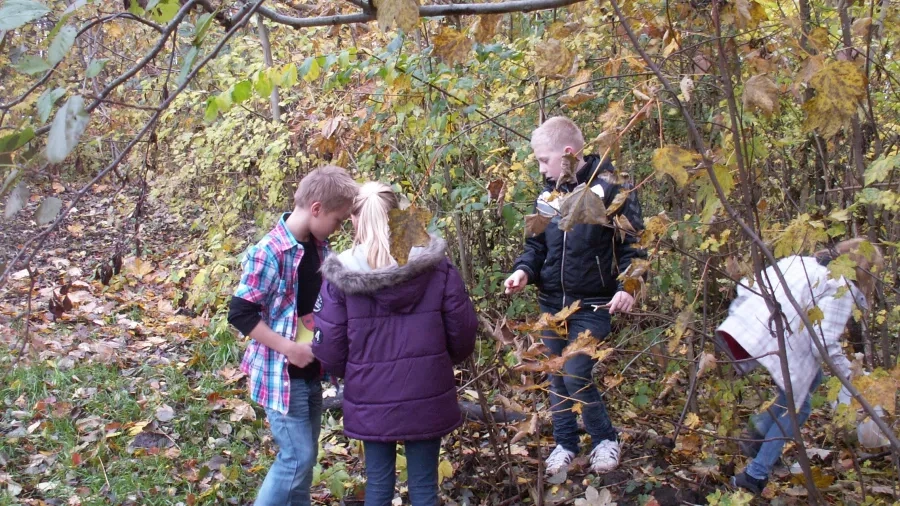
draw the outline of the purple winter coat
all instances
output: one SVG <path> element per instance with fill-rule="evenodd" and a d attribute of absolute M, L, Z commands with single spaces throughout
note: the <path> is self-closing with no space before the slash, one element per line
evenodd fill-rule
<path fill-rule="evenodd" d="M 433 237 L 431 243 L 412 257 L 406 265 L 373 270 L 359 267 L 352 254 L 332 255 L 323 262 L 322 271 L 324 281 L 314 317 L 318 328 L 313 343 L 313 352 L 328 373 L 345 378 L 343 407 L 345 435 L 364 441 L 388 442 L 431 439 L 447 435 L 462 424 L 462 414 L 458 405 L 453 365 L 461 362 L 473 352 L 477 327 L 477 317 L 460 275 L 447 258 L 445 240 Z"/>

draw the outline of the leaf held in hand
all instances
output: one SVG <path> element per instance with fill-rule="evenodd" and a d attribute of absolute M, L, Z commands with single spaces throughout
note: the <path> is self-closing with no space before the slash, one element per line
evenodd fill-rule
<path fill-rule="evenodd" d="M 559 222 L 559 228 L 566 232 L 570 231 L 578 224 L 586 224 L 607 225 L 608 221 L 607 214 L 603 200 L 587 186 L 582 184 L 567 196 L 560 206 L 560 210 L 561 218 Z"/>
<path fill-rule="evenodd" d="M 410 252 L 413 247 L 423 247 L 429 245 L 430 239 L 426 228 L 431 219 L 431 213 L 427 210 L 411 206 L 405 210 L 394 209 L 389 212 L 389 226 L 391 238 L 390 250 L 392 255 L 399 265 L 405 265 L 408 261 Z"/>

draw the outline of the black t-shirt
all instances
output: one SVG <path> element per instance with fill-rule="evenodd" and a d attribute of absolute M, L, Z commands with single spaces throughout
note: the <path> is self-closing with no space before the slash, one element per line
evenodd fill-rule
<path fill-rule="evenodd" d="M 320 254 L 314 240 L 300 243 L 304 251 L 297 273 L 298 284 L 297 289 L 297 299 L 296 303 L 298 320 L 297 326 L 305 325 L 310 332 L 314 331 L 311 315 L 318 297 L 322 282 L 322 277 L 319 271 L 321 264 Z M 287 365 L 290 378 L 314 379 L 319 376 L 321 367 L 317 360 L 314 361 L 302 369 L 292 364 Z"/>

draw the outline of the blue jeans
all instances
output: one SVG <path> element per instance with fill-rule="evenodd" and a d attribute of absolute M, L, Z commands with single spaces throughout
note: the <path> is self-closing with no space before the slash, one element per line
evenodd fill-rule
<path fill-rule="evenodd" d="M 617 433 L 611 422 L 600 392 L 594 383 L 592 377 L 592 371 L 597 361 L 590 356 L 579 354 L 569 359 L 565 364 L 561 374 L 555 374 L 551 376 L 550 397 L 554 438 L 556 443 L 577 454 L 579 450 L 579 440 L 576 413 L 572 411 L 575 401 L 580 404 L 585 428 L 592 440 L 592 449 L 605 440 L 617 441 Z M 589 306 L 570 316 L 567 321 L 568 331 L 567 336 L 558 336 L 550 331 L 545 331 L 543 342 L 550 350 L 553 355 L 560 355 L 568 344 L 575 341 L 581 332 L 589 329 L 595 338 L 601 340 L 607 337 L 611 330 L 611 320 L 609 312 L 603 308 L 593 312 Z M 541 304 L 540 311 L 554 314 L 562 309 Z"/>
<path fill-rule="evenodd" d="M 752 477 L 758 479 L 767 479 L 781 456 L 786 440 L 777 438 L 794 438 L 793 424 L 787 409 L 787 401 L 784 391 L 779 389 L 779 394 L 775 402 L 768 410 L 753 417 L 752 424 L 757 434 L 764 436 L 765 441 L 756 456 L 744 471 Z M 811 412 L 811 397 L 822 381 L 822 371 L 819 370 L 814 379 L 808 395 L 802 405 L 797 407 L 798 425 L 802 426 L 808 418 Z"/>
<path fill-rule="evenodd" d="M 257 494 L 255 506 L 311 506 L 310 490 L 313 474 L 313 469 L 317 461 L 318 443 L 321 425 L 322 407 L 322 388 L 319 380 L 291 379 L 288 412 L 284 414 L 266 408 L 266 413 L 274 440 L 279 448 L 277 456 Z"/>
<path fill-rule="evenodd" d="M 428 440 L 404 442 L 407 462 L 408 486 L 410 503 L 414 506 L 438 506 L 438 466 L 441 438 Z M 390 506 L 393 500 L 396 475 L 396 443 L 388 443 L 364 441 L 366 473 L 367 480 L 365 494 L 365 506 Z"/>

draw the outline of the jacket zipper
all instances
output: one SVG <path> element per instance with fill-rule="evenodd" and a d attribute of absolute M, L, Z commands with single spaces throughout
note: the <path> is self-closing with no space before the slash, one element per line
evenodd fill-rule
<path fill-rule="evenodd" d="M 599 256 L 595 256 L 595 259 L 598 267 L 598 271 L 600 275 L 601 279 L 602 284 L 603 283 L 604 287 L 606 283 L 602 268 L 600 263 Z"/>
<path fill-rule="evenodd" d="M 562 298 L 562 304 L 564 308 L 566 305 L 565 282 L 564 284 L 565 262 L 566 247 L 567 237 L 567 232 L 564 231 L 563 240 L 563 244 L 561 262 L 561 271 L 560 275 L 561 279 L 561 285 L 563 297 Z"/>

